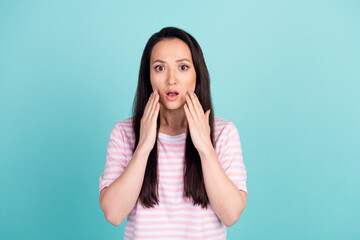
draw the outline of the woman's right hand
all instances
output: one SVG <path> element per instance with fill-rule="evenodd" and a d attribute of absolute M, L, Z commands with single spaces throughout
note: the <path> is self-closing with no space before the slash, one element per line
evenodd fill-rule
<path fill-rule="evenodd" d="M 159 97 L 159 96 L 156 89 L 150 96 L 148 101 L 145 107 L 144 113 L 141 119 L 140 128 L 140 134 L 138 146 L 144 151 L 150 152 L 154 146 L 156 140 L 157 128 L 157 120 L 160 108 Z"/>

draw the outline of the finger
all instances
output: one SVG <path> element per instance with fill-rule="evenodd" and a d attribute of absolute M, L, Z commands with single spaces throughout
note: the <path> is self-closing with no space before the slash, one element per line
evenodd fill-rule
<path fill-rule="evenodd" d="M 204 118 L 204 111 L 202 107 L 198 98 L 194 92 L 191 92 L 190 97 L 192 101 L 197 114 L 199 117 Z"/>
<path fill-rule="evenodd" d="M 189 112 L 192 117 L 192 118 L 196 119 L 198 118 L 197 116 L 196 109 L 195 111 L 193 103 L 192 101 L 189 95 L 190 94 L 187 94 L 186 99 L 187 109 L 188 107 Z"/>
<path fill-rule="evenodd" d="M 196 122 L 203 123 L 205 121 L 204 116 L 204 112 L 201 105 L 196 96 L 193 92 L 190 92 L 189 96 L 193 107 L 191 109 L 191 106 L 189 107 L 191 111 L 192 115 Z"/>
<path fill-rule="evenodd" d="M 205 116 L 207 123 L 208 125 L 209 123 L 209 117 L 211 109 L 210 111 L 210 109 L 206 111 Z"/>
<path fill-rule="evenodd" d="M 149 114 L 148 112 L 149 116 L 147 117 L 151 118 L 153 114 L 154 110 L 155 111 L 157 103 L 158 103 L 159 99 L 159 95 L 155 92 L 152 103 L 151 104 Z"/>
<path fill-rule="evenodd" d="M 161 103 L 157 102 L 156 101 L 154 111 L 152 111 L 151 120 L 152 122 L 156 122 L 159 112 L 160 108 L 160 104 Z"/>
<path fill-rule="evenodd" d="M 144 119 L 147 119 L 149 117 L 152 104 L 154 100 L 155 94 L 155 90 L 150 96 L 146 106 L 144 110 L 144 114 L 143 115 Z"/>
<path fill-rule="evenodd" d="M 154 94 L 154 92 L 152 92 L 148 100 L 144 110 L 143 117 L 145 118 L 147 115 L 149 111 L 149 106 L 151 102 L 152 98 Z"/>
<path fill-rule="evenodd" d="M 188 121 L 189 127 L 190 129 L 190 124 L 192 127 L 193 120 L 192 116 L 189 110 L 187 103 L 184 104 L 184 109 L 186 117 Z"/>

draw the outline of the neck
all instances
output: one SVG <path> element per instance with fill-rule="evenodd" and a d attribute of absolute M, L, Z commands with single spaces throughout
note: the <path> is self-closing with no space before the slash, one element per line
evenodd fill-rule
<path fill-rule="evenodd" d="M 159 131 L 165 133 L 167 133 L 178 134 L 186 131 L 187 127 L 187 120 L 184 109 L 182 107 L 178 109 L 171 110 L 167 109 L 161 104 L 160 105 L 160 127 Z"/>

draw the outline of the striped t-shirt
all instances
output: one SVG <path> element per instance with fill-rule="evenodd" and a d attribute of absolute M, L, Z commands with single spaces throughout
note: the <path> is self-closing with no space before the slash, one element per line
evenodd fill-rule
<path fill-rule="evenodd" d="M 158 151 L 158 175 L 159 205 L 154 205 L 154 208 L 144 208 L 138 200 L 133 209 L 128 216 L 125 230 L 124 239 L 226 239 L 226 230 L 225 226 L 217 216 L 209 204 L 207 210 L 198 205 L 194 206 L 191 199 L 185 199 L 183 196 L 184 187 L 183 174 L 185 159 L 185 148 L 186 132 L 178 135 L 172 136 L 159 132 L 157 141 Z M 242 151 L 239 135 L 237 129 L 233 123 L 216 116 L 214 118 L 215 146 L 215 150 L 223 169 L 227 175 L 239 189 L 247 192 L 246 181 L 247 176 L 245 166 L 243 162 Z M 135 136 L 132 127 L 132 117 L 121 121 L 118 121 L 111 132 L 107 150 L 105 168 L 99 179 L 99 191 L 108 186 L 121 175 L 131 159 L 134 149 Z"/>

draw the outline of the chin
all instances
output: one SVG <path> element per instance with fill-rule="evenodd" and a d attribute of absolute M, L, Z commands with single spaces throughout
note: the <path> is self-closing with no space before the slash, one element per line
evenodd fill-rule
<path fill-rule="evenodd" d="M 168 110 L 177 110 L 181 108 L 183 108 L 183 107 L 185 103 L 178 103 L 172 102 L 174 103 L 169 103 L 163 104 L 164 108 Z"/>

